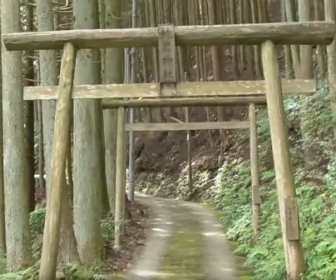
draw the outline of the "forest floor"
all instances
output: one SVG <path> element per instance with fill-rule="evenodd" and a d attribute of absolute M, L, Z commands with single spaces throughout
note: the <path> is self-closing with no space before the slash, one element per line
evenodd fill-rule
<path fill-rule="evenodd" d="M 113 250 L 113 244 L 108 244 L 107 248 L 108 262 L 113 264 L 112 271 L 113 274 L 118 273 L 124 273 L 128 268 L 134 257 L 136 257 L 146 241 L 146 237 L 145 230 L 147 225 L 148 213 L 147 206 L 144 205 L 137 202 L 133 202 L 130 206 L 129 209 L 131 216 L 130 222 L 126 224 L 125 229 L 125 234 L 121 236 L 121 242 L 125 245 L 122 250 L 118 251 Z"/>
<path fill-rule="evenodd" d="M 147 242 L 142 252 L 138 257 L 132 268 L 128 277 L 129 280 L 145 279 L 151 279 L 155 280 L 164 279 L 168 279 L 200 280 L 207 279 L 215 280 L 224 279 L 229 280 L 248 279 L 248 272 L 243 269 L 242 262 L 238 258 L 233 255 L 231 245 L 223 232 L 222 225 L 217 219 L 213 212 L 205 206 L 199 204 L 187 202 L 157 198 L 138 194 L 137 201 L 149 207 L 150 217 L 147 229 Z"/>
<path fill-rule="evenodd" d="M 125 231 L 121 238 L 121 242 L 126 245 L 119 251 L 114 250 L 113 236 L 114 232 L 114 227 L 113 218 L 109 217 L 104 218 L 101 222 L 102 232 L 105 245 L 106 263 L 108 263 L 107 275 L 123 275 L 129 268 L 130 264 L 137 255 L 146 242 L 146 235 L 145 231 L 147 226 L 148 217 L 148 207 L 136 201 L 128 204 L 128 209 L 130 216 L 130 220 L 125 225 Z M 46 205 L 45 195 L 45 190 L 38 189 L 36 192 L 36 198 L 37 210 L 31 214 L 34 218 L 30 220 L 38 220 L 37 218 L 38 209 L 45 209 Z M 40 254 L 42 245 L 44 219 L 43 222 L 35 227 L 39 228 L 38 234 L 34 235 L 34 248 L 36 248 L 34 253 Z M 62 279 L 65 277 L 63 272 L 61 272 L 59 278 Z"/>

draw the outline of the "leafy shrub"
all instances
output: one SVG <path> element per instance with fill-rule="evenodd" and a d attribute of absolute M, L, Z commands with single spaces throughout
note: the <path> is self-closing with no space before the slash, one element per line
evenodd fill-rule
<path fill-rule="evenodd" d="M 30 212 L 29 220 L 31 231 L 35 234 L 43 234 L 44 225 L 46 213 L 46 209 L 44 208 L 40 208 L 31 213 Z"/>
<path fill-rule="evenodd" d="M 101 220 L 101 225 L 102 235 L 105 242 L 108 242 L 114 239 L 114 217 L 110 214 L 108 214 L 105 218 Z"/>

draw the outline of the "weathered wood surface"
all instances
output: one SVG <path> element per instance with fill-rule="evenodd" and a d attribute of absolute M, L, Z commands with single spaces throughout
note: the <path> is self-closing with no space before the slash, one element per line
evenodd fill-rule
<path fill-rule="evenodd" d="M 118 112 L 117 137 L 116 163 L 116 186 L 115 209 L 115 239 L 114 246 L 117 251 L 121 248 L 121 239 L 120 239 L 122 232 L 122 224 L 124 221 L 125 211 L 125 195 L 126 173 L 126 144 L 125 121 L 125 111 L 123 107 L 119 107 Z"/>
<path fill-rule="evenodd" d="M 159 68 L 159 81 L 162 83 L 177 83 L 176 65 L 177 67 L 176 54 L 176 48 L 175 35 L 174 31 L 175 27 L 172 25 L 160 25 L 158 28 L 158 46 Z"/>
<path fill-rule="evenodd" d="M 257 121 L 256 114 L 256 108 L 255 104 L 250 104 L 249 109 L 250 133 L 250 152 L 251 170 L 252 192 L 252 200 L 253 220 L 253 224 L 254 242 L 257 239 L 259 232 L 261 221 L 261 202 L 260 191 L 259 170 L 258 147 Z"/>
<path fill-rule="evenodd" d="M 271 41 L 267 41 L 262 46 L 262 57 L 267 93 L 266 91 L 267 104 L 270 126 L 274 166 L 279 200 L 280 216 L 285 254 L 286 264 L 288 279 L 300 279 L 305 270 L 305 263 L 303 255 L 302 245 L 300 239 L 291 241 L 292 237 L 287 235 L 288 231 L 285 211 L 286 207 L 286 200 L 291 199 L 292 203 L 296 202 L 296 197 L 293 168 L 291 160 L 288 136 L 286 124 L 286 116 L 284 108 L 280 77 L 278 63 L 275 46 Z M 295 213 L 291 212 L 291 218 L 299 221 L 299 217 L 294 217 Z M 297 222 L 295 231 L 301 232 Z M 291 226 L 293 227 L 294 223 L 290 222 Z M 294 231 L 292 227 L 290 231 Z"/>
<path fill-rule="evenodd" d="M 271 40 L 277 44 L 299 45 L 308 44 L 330 44 L 333 40 L 335 32 L 335 25 L 330 22 L 319 22 L 304 22 L 247 24 L 227 25 L 183 26 L 175 26 L 176 44 L 181 46 L 190 45 L 257 45 L 262 43 L 267 40 Z M 153 47 L 158 45 L 158 28 L 152 28 L 89 30 L 77 30 L 63 31 L 41 32 L 32 32 L 3 34 L 2 36 L 5 47 L 10 51 L 19 50 L 34 50 L 61 49 L 66 42 L 71 42 L 78 48 L 94 49 L 105 48 Z"/>
<path fill-rule="evenodd" d="M 160 25 L 158 28 L 158 56 L 159 64 L 158 62 L 159 68 L 159 80 L 161 87 L 161 91 L 160 91 L 162 95 L 175 95 L 176 93 L 177 72 L 176 70 L 177 65 L 176 52 L 175 29 L 174 25 Z"/>
<path fill-rule="evenodd" d="M 299 216 L 297 203 L 295 197 L 288 197 L 284 199 L 284 213 L 286 225 L 286 230 L 287 240 L 294 241 L 300 240 L 299 222 L 298 218 Z"/>
<path fill-rule="evenodd" d="M 176 89 L 176 94 L 167 94 L 163 97 L 179 97 L 222 96 L 240 96 L 263 95 L 266 93 L 265 82 L 261 80 L 259 81 L 234 81 L 212 82 L 200 82 L 178 83 Z M 159 83 L 149 83 L 145 84 L 122 84 L 100 85 L 81 85 L 75 86 L 72 95 L 74 99 L 89 99 L 118 98 L 155 98 L 162 97 L 161 92 L 161 88 Z M 57 86 L 37 86 L 35 87 L 24 87 L 24 100 L 46 100 L 57 99 Z M 301 94 L 314 93 L 316 90 L 316 84 L 315 80 L 299 80 L 282 80 L 282 87 L 283 93 L 303 93 Z"/>
<path fill-rule="evenodd" d="M 117 108 L 121 106 L 130 108 L 149 107 L 189 107 L 194 106 L 194 107 L 227 105 L 225 106 L 236 105 L 244 105 L 248 104 L 253 103 L 257 105 L 266 105 L 266 96 L 228 96 L 226 97 L 193 97 L 185 98 L 181 97 L 173 98 L 161 98 L 153 99 L 155 98 L 147 99 L 130 99 L 126 100 L 114 99 L 102 99 L 102 105 L 103 109 Z"/>
<path fill-rule="evenodd" d="M 57 260 L 59 243 L 61 216 L 62 194 L 64 190 L 66 158 L 67 154 L 70 135 L 72 112 L 72 103 L 71 94 L 73 86 L 75 63 L 75 58 L 76 52 L 74 46 L 70 43 L 65 45 L 61 65 L 60 78 L 58 90 L 58 98 L 56 110 L 52 157 L 51 164 L 51 173 L 49 191 L 47 199 L 47 207 L 43 238 L 42 254 L 39 279 L 55 279 Z"/>
<path fill-rule="evenodd" d="M 125 129 L 127 131 L 171 131 L 204 130 L 227 129 L 249 129 L 249 122 L 241 121 L 232 121 L 230 122 L 206 122 L 184 123 L 142 123 L 126 124 Z"/>

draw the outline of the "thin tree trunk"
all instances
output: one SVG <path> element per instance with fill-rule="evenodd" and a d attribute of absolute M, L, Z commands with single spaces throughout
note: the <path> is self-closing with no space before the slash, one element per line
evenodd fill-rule
<path fill-rule="evenodd" d="M 290 46 L 286 45 L 284 47 L 285 65 L 286 69 L 286 73 L 285 74 L 287 79 L 290 79 L 294 78 L 294 72 L 293 65 L 292 61 L 291 50 Z M 287 20 L 285 7 L 285 3 L 283 1 L 281 4 L 281 14 L 282 22 L 286 22 Z"/>
<path fill-rule="evenodd" d="M 292 57 L 293 65 L 295 76 L 296 78 L 300 77 L 300 71 L 301 73 L 300 64 L 300 57 L 299 46 L 295 45 L 292 45 L 291 48 Z M 295 20 L 295 11 L 294 0 L 284 0 L 285 2 L 286 17 L 288 22 L 294 22 Z"/>
<path fill-rule="evenodd" d="M 27 163 L 25 155 L 23 104 L 23 87 L 21 71 L 22 67 L 22 57 L 20 52 L 9 52 L 2 48 L 2 72 L 3 76 L 2 85 L 3 98 L 2 102 L 3 110 L 3 145 L 4 167 L 5 216 L 6 226 L 6 246 L 7 268 L 11 271 L 18 271 L 27 267 L 31 264 L 32 260 L 31 239 L 29 225 L 29 185 L 27 182 Z M 7 33 L 20 32 L 20 0 L 1 0 L 1 21 L 2 33 Z"/>
<path fill-rule="evenodd" d="M 130 130 L 129 135 L 129 150 L 128 148 L 129 156 L 129 190 L 128 199 L 131 201 L 135 200 L 134 199 L 135 186 L 134 177 L 134 132 Z M 131 51 L 131 69 L 130 82 L 135 84 L 136 80 L 136 48 L 132 48 Z M 137 4 L 137 0 L 132 0 L 132 21 L 131 25 L 132 28 L 136 28 L 137 24 L 137 10 L 139 9 Z M 134 123 L 134 109 L 130 107 L 129 112 L 129 123 Z"/>
<path fill-rule="evenodd" d="M 110 210 L 113 214 L 115 210 L 115 200 L 116 168 L 116 134 L 115 132 L 117 128 L 117 109 L 109 109 L 103 111 L 104 124 L 105 150 L 105 165 L 107 186 L 110 208 Z M 106 83 L 110 84 L 117 83 L 123 83 L 123 75 L 122 70 L 124 53 L 122 49 L 106 49 L 106 65 L 105 69 Z M 106 28 L 121 28 L 122 26 L 121 14 L 122 8 L 122 2 L 119 0 L 105 0 L 105 24 Z"/>
<path fill-rule="evenodd" d="M 24 116 L 25 128 L 24 133 L 25 131 L 26 154 L 27 160 L 27 171 L 29 187 L 29 209 L 32 213 L 35 209 L 35 177 L 34 179 L 35 171 L 34 144 L 34 101 L 25 101 L 24 108 L 25 106 L 25 112 Z M 30 52 L 25 52 L 26 58 L 26 86 L 34 86 L 34 52 L 28 51 Z M 27 31 L 34 31 L 34 27 L 33 20 L 34 20 L 33 7 L 27 0 L 26 3 L 26 21 Z"/>
<path fill-rule="evenodd" d="M 40 189 L 45 189 L 46 186 L 44 177 L 45 173 L 45 164 L 44 157 L 43 138 L 44 140 L 43 133 L 43 120 L 42 105 L 42 101 L 37 101 L 38 107 L 37 109 L 38 113 L 38 127 L 39 125 L 38 133 L 39 137 L 38 152 L 38 163 L 39 185 Z"/>
<path fill-rule="evenodd" d="M 300 60 L 301 65 L 300 70 L 300 77 L 304 79 L 313 79 L 314 76 L 313 69 L 312 45 L 303 45 L 301 46 L 300 47 Z M 302 22 L 309 21 L 311 17 L 311 12 L 310 4 L 311 0 L 298 0 L 299 14 L 299 20 Z"/>
<path fill-rule="evenodd" d="M 1 253 L 5 253 L 6 251 L 6 236 L 5 232 L 6 228 L 5 219 L 5 209 L 4 184 L 4 175 L 3 170 L 4 172 L 3 159 L 4 161 L 3 154 L 3 119 L 2 110 L 3 112 L 2 106 L 0 106 L 0 257 L 4 257 Z M 2 87 L 0 87 L 0 98 L 1 104 L 3 99 Z M 0 67 L 0 82 L 2 86 L 2 67 Z M 2 53 L 2 46 L 0 43 L 0 59 L 1 61 Z M 0 28 L 0 36 L 1 34 L 2 28 Z M 2 8 L 1 4 L 0 8 Z"/>
<path fill-rule="evenodd" d="M 101 106 L 100 101 L 92 100 L 75 100 L 74 103 L 74 224 L 79 254 L 82 262 L 85 267 L 89 267 L 100 260 L 103 246 L 100 224 L 102 198 L 101 194 L 103 182 L 102 173 L 102 160 L 100 150 L 102 145 L 101 138 L 102 133 L 101 130 Z M 75 77 L 75 84 L 99 84 L 101 80 L 100 75 L 99 50 L 81 50 L 77 55 Z M 75 20 L 74 25 L 74 29 L 93 29 L 98 28 L 99 23 L 98 12 L 98 4 L 96 0 L 73 0 L 73 7 Z"/>
<path fill-rule="evenodd" d="M 330 98 L 331 108 L 334 121 L 336 118 L 336 40 L 334 39 L 333 43 L 327 47 L 328 57 L 328 78 L 330 94 Z M 336 19 L 336 5 L 334 0 L 326 0 L 324 1 L 325 7 L 325 15 L 326 21 L 330 21 L 334 22 Z M 336 141 L 336 128 L 334 125 L 333 129 L 334 137 Z"/>
<path fill-rule="evenodd" d="M 326 77 L 327 71 L 326 54 L 326 46 L 318 45 L 317 48 L 317 61 L 319 73 L 319 76 L 323 79 Z M 324 20 L 323 9 L 323 1 L 319 0 L 314 0 L 314 7 L 315 11 L 314 16 L 314 20 L 317 21 Z"/>
<path fill-rule="evenodd" d="M 233 72 L 233 78 L 234 80 L 238 79 L 238 59 L 237 54 L 238 50 L 237 46 L 232 46 L 232 54 Z M 230 22 L 231 24 L 235 24 L 237 23 L 236 10 L 236 1 L 234 0 L 230 0 L 229 6 L 230 12 Z"/>

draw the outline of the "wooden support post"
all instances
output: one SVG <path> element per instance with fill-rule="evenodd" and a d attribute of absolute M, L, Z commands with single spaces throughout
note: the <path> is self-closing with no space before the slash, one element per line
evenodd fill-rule
<path fill-rule="evenodd" d="M 260 194 L 259 169 L 258 150 L 257 133 L 256 110 L 255 104 L 250 104 L 249 109 L 250 131 L 250 150 L 251 170 L 252 192 L 252 200 L 253 220 L 253 224 L 254 242 L 258 236 L 261 220 L 261 201 Z"/>
<path fill-rule="evenodd" d="M 288 135 L 286 127 L 286 118 L 284 108 L 281 84 L 275 45 L 272 41 L 267 41 L 262 46 L 262 56 L 266 88 L 266 95 L 271 135 L 274 164 L 276 175 L 281 222 L 285 254 L 288 279 L 292 280 L 296 280 L 300 279 L 301 275 L 305 270 L 305 265 L 300 235 L 299 216 L 298 218 L 294 178 L 289 146 Z"/>
<path fill-rule="evenodd" d="M 51 174 L 49 192 L 47 199 L 47 207 L 44 231 L 41 264 L 39 278 L 40 280 L 51 279 L 55 279 L 57 263 L 59 240 L 60 231 L 61 213 L 62 195 L 65 179 L 65 169 L 67 152 L 70 147 L 68 147 L 70 134 L 72 113 L 72 100 L 71 96 L 74 78 L 75 62 L 75 56 L 76 52 L 73 44 L 67 43 L 64 48 L 61 66 L 59 87 L 58 100 L 56 109 L 54 135 L 51 168 Z"/>
<path fill-rule="evenodd" d="M 186 138 L 187 142 L 187 154 L 188 172 L 188 186 L 190 194 L 190 196 L 189 198 L 190 200 L 193 193 L 193 185 L 192 166 L 192 152 L 190 136 L 190 130 L 187 130 Z M 185 122 L 188 123 L 189 123 L 189 112 L 188 108 L 184 108 L 185 110 Z"/>
<path fill-rule="evenodd" d="M 116 164 L 116 183 L 115 218 L 115 242 L 114 246 L 117 251 L 121 248 L 121 243 L 120 239 L 124 214 L 125 194 L 125 177 L 126 179 L 125 160 L 126 155 L 125 152 L 126 139 L 125 126 L 125 111 L 124 107 L 120 107 L 118 110 L 117 136 Z"/>
<path fill-rule="evenodd" d="M 122 194 L 123 192 L 124 198 L 122 202 L 122 216 L 121 231 L 120 231 L 122 235 L 125 233 L 125 225 L 129 216 L 128 217 L 129 210 L 127 204 L 128 199 L 126 191 L 126 184 L 127 180 L 126 176 L 127 162 L 127 144 L 125 127 L 126 121 L 126 117 L 124 117 L 124 124 L 123 128 L 125 132 L 124 133 L 124 140 L 123 151 L 124 157 L 122 171 L 123 169 L 123 175 L 121 178 Z M 124 111 L 125 113 L 125 109 L 124 107 Z M 135 192 L 135 188 L 134 186 L 134 190 Z"/>

